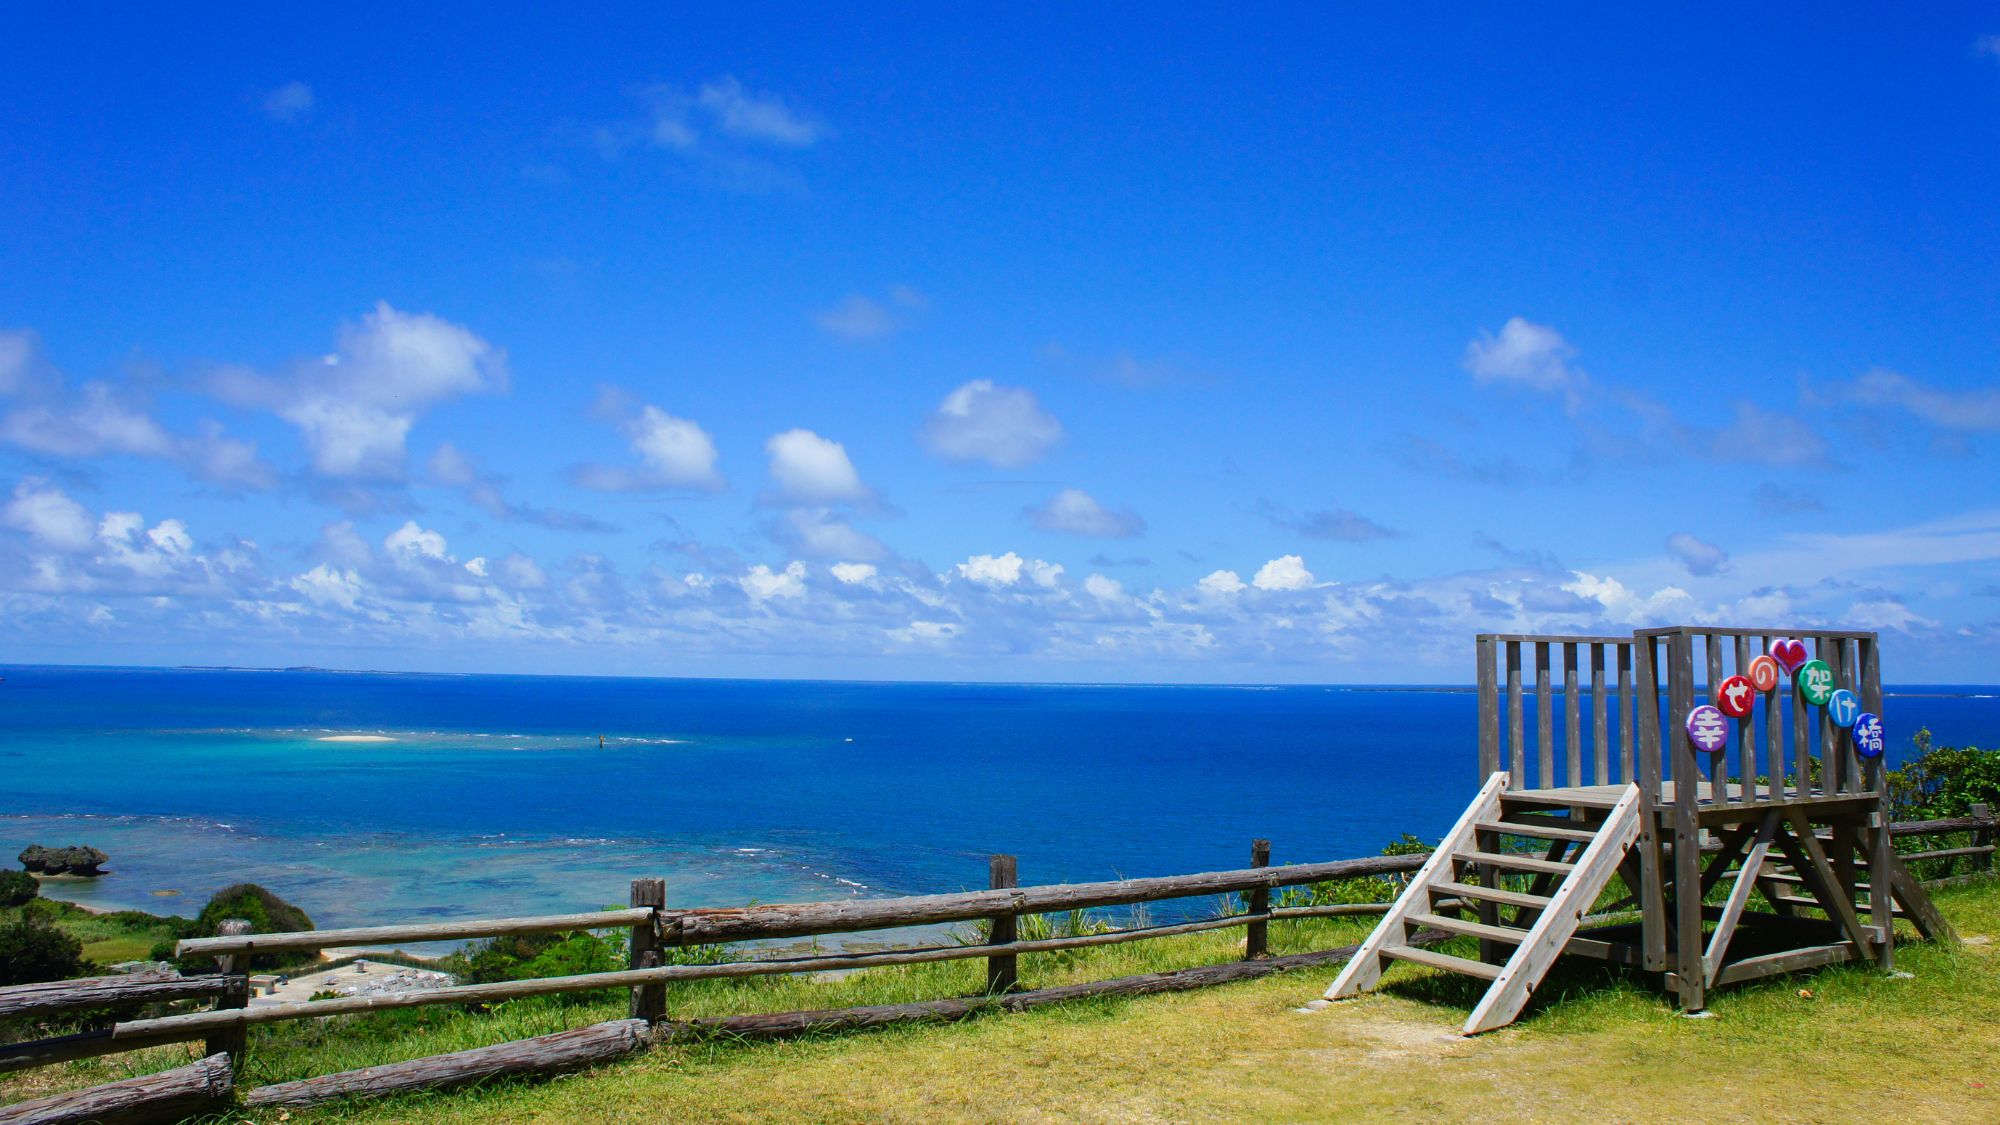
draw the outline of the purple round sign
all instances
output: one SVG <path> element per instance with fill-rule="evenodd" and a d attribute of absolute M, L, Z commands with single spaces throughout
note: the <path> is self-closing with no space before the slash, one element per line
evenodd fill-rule
<path fill-rule="evenodd" d="M 1730 728 L 1728 720 L 1716 706 L 1704 704 L 1696 707 L 1689 712 L 1686 722 L 1687 734 L 1694 746 L 1700 750 L 1711 753 L 1723 750 L 1727 744 Z"/>
<path fill-rule="evenodd" d="M 1867 759 L 1879 758 L 1885 751 L 1885 739 L 1883 725 L 1879 716 L 1873 713 L 1864 712 L 1855 719 L 1851 729 L 1851 734 L 1857 754 Z"/>

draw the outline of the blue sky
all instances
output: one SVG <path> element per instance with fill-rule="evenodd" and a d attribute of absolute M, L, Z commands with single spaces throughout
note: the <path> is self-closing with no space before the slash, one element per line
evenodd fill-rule
<path fill-rule="evenodd" d="M 589 12 L 295 8 L 266 13 L 17 10 L 0 48 L 0 650 L 17 662 L 305 664 L 403 669 L 1037 680 L 1464 681 L 1476 630 L 1623 631 L 1650 623 L 1841 624 L 1885 630 L 1889 679 L 2000 680 L 2000 208 L 2000 10 L 1946 4 L 1912 12 L 1615 13 L 1594 6 L 1291 13 L 755 11 L 720 18 L 647 7 Z"/>

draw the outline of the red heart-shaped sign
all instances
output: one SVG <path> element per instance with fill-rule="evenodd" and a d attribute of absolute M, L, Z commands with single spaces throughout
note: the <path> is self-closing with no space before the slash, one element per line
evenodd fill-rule
<path fill-rule="evenodd" d="M 1782 665 L 1787 673 L 1793 673 L 1809 659 L 1804 641 L 1796 638 L 1777 638 L 1771 642 L 1769 654 Z"/>

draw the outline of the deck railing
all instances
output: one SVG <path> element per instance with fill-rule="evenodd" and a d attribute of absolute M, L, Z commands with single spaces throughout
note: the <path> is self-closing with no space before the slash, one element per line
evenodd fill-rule
<path fill-rule="evenodd" d="M 1863 761 L 1846 732 L 1836 726 L 1826 709 L 1812 707 L 1784 674 L 1771 689 L 1757 693 L 1750 716 L 1733 722 L 1735 730 L 1722 750 L 1704 754 L 1691 742 L 1683 726 L 1689 710 L 1710 700 L 1715 687 L 1732 675 L 1748 675 L 1751 663 L 1781 637 L 1797 638 L 1832 669 L 1835 686 L 1854 692 L 1865 712 L 1882 712 L 1879 648 L 1874 632 L 1683 627 L 1638 631 L 1639 655 L 1642 694 L 1652 688 L 1659 702 L 1645 723 L 1662 748 L 1667 779 L 1709 783 L 1702 804 L 1734 806 L 1771 804 L 1812 797 L 1860 796 L 1880 792 L 1879 760 Z"/>
<path fill-rule="evenodd" d="M 1635 780 L 1635 725 L 1638 712 L 1635 690 L 1634 640 L 1630 637 L 1480 634 L 1476 642 L 1479 707 L 1479 780 L 1503 769 L 1510 773 L 1510 789 L 1539 789 L 1612 784 Z"/>

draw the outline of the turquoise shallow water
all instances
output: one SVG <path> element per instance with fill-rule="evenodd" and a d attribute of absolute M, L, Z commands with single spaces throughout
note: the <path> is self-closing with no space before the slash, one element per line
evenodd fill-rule
<path fill-rule="evenodd" d="M 1455 690 L 809 683 L 27 667 L 0 667 L 0 845 L 91 843 L 113 855 L 107 878 L 51 886 L 50 893 L 99 905 L 192 911 L 213 889 L 242 878 L 264 883 L 304 905 L 322 926 L 577 909 L 623 902 L 633 875 L 664 874 L 672 903 L 706 905 L 940 891 L 982 885 L 989 852 L 1016 853 L 1026 882 L 1110 878 L 1241 866 L 1254 836 L 1270 836 L 1279 862 L 1370 854 L 1404 831 L 1433 837 L 1449 825 L 1474 786 L 1474 696 Z M 2000 692 L 1984 688 L 1896 688 L 1884 709 L 1896 750 L 1923 724 L 1948 743 L 2000 744 Z M 322 742 L 334 734 L 386 736 L 387 742 Z"/>

